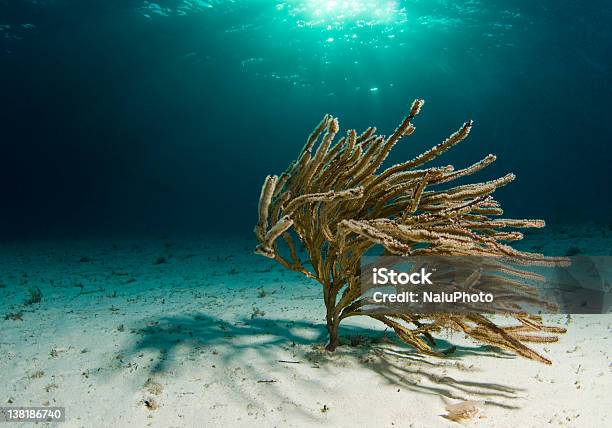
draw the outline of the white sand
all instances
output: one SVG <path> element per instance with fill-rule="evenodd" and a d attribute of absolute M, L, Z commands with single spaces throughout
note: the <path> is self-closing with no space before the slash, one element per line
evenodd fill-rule
<path fill-rule="evenodd" d="M 329 355 L 321 349 L 325 341 L 322 302 L 318 285 L 251 254 L 251 240 L 159 240 L 154 241 L 42 242 L 25 245 L 3 244 L 0 253 L 0 346 L 0 405 L 38 406 L 45 405 L 67 407 L 66 427 L 141 426 L 177 427 L 214 426 L 337 426 L 430 427 L 459 425 L 442 417 L 446 405 L 467 400 L 477 401 L 478 414 L 463 425 L 502 427 L 536 427 L 541 426 L 602 427 L 610 424 L 612 385 L 612 315 L 548 317 L 550 322 L 570 329 L 559 343 L 535 347 L 554 363 L 551 367 L 490 350 L 457 335 L 445 339 L 459 346 L 459 351 L 448 359 L 425 358 L 406 348 L 379 339 L 384 336 L 379 325 L 364 319 L 347 324 L 342 334 L 354 342 Z M 566 228 L 539 235 L 528 244 L 550 253 L 561 253 L 574 245 L 591 254 L 610 254 L 612 240 L 605 236 L 606 229 L 593 227 Z M 43 296 L 40 304 L 24 305 L 28 287 L 39 287 Z M 21 313 L 22 320 L 3 319 L 8 314 Z M 160 256 L 166 257 L 166 263 L 154 264 Z"/>

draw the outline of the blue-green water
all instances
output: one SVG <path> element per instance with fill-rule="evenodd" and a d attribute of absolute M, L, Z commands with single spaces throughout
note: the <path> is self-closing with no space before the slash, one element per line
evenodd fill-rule
<path fill-rule="evenodd" d="M 339 117 L 342 129 L 377 126 L 381 133 L 391 133 L 415 97 L 427 100 L 414 136 L 399 145 L 388 161 L 399 162 L 439 142 L 471 117 L 476 125 L 469 139 L 438 162 L 460 166 L 472 163 L 490 152 L 499 155 L 496 164 L 479 176 L 484 179 L 513 170 L 519 179 L 498 194 L 509 215 L 544 218 L 554 223 L 611 222 L 610 174 L 612 125 L 609 119 L 612 5 L 609 1 L 391 0 L 214 1 L 182 0 L 140 1 L 0 0 L 0 77 L 2 82 L 0 179 L 3 185 L 0 229 L 4 235 L 24 236 L 164 232 L 251 233 L 260 185 L 265 174 L 281 172 L 296 155 L 312 127 L 326 111 Z"/>
<path fill-rule="evenodd" d="M 551 325 L 569 328 L 558 343 L 533 344 L 557 369 L 549 371 L 446 332 L 435 338 L 441 349 L 457 349 L 447 360 L 420 357 L 367 317 L 349 317 L 339 330 L 344 346 L 338 359 L 322 351 L 328 339 L 324 298 L 318 283 L 254 253 L 258 198 L 265 175 L 281 173 L 300 151 L 308 134 L 326 112 L 339 117 L 341 129 L 375 127 L 388 135 L 405 116 L 413 99 L 426 99 L 413 135 L 397 144 L 386 162 L 402 162 L 440 142 L 470 118 L 476 122 L 468 139 L 435 161 L 462 168 L 494 152 L 499 160 L 470 180 L 487 180 L 514 171 L 518 180 L 495 193 L 509 217 L 546 219 L 551 227 L 531 233 L 516 248 L 548 255 L 609 256 L 612 240 L 610 80 L 612 1 L 525 0 L 0 0 L 0 299 L 1 405 L 65 405 L 68 423 L 90 426 L 297 426 L 361 424 L 443 426 L 446 398 L 487 404 L 479 424 L 603 426 L 609 413 L 610 321 L 605 317 L 550 317 Z M 297 248 L 305 266 L 308 255 Z"/>

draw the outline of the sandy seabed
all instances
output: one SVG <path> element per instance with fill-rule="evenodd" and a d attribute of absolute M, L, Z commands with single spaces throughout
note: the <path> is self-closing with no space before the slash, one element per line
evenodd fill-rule
<path fill-rule="evenodd" d="M 66 406 L 66 427 L 150 426 L 159 427 L 319 426 L 446 427 L 459 425 L 445 418 L 447 405 L 473 400 L 478 412 L 462 425 L 494 427 L 604 427 L 612 416 L 612 315 L 547 316 L 548 323 L 569 328 L 559 343 L 533 346 L 554 363 L 550 367 L 471 342 L 458 333 L 441 340 L 457 346 L 457 352 L 444 359 L 421 356 L 398 342 L 377 323 L 362 319 L 347 322 L 341 333 L 346 344 L 330 355 L 323 350 L 326 338 L 320 286 L 263 258 L 252 255 L 251 239 L 159 239 L 149 240 L 49 241 L 3 244 L 0 249 L 0 406 Z M 609 255 L 612 242 L 611 229 L 591 225 L 559 227 L 530 237 L 526 248 L 560 255 L 571 248 L 592 255 Z M 36 289 L 40 289 L 41 302 L 25 302 L 36 299 Z"/>

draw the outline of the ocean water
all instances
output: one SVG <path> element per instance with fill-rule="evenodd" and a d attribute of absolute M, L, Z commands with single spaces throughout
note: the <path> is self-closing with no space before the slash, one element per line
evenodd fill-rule
<path fill-rule="evenodd" d="M 396 147 L 388 162 L 400 162 L 441 141 L 469 118 L 476 122 L 470 139 L 439 160 L 439 164 L 467 165 L 492 152 L 499 160 L 479 177 L 488 178 L 514 170 L 519 179 L 498 193 L 508 215 L 544 218 L 553 223 L 610 222 L 610 120 L 606 117 L 610 96 L 611 2 L 478 0 L 230 1 L 165 0 L 141 1 L 1 0 L 0 5 L 0 78 L 2 82 L 2 152 L 0 170 L 3 185 L 0 227 L 3 236 L 20 237 L 184 233 L 251 234 L 259 188 L 266 174 L 279 173 L 295 158 L 309 132 L 325 112 L 338 116 L 342 130 L 376 125 L 381 133 L 390 133 L 406 113 L 413 98 L 424 98 L 427 104 L 416 122 L 416 135 Z"/>
<path fill-rule="evenodd" d="M 66 406 L 66 426 L 352 426 L 448 426 L 443 405 L 465 399 L 483 406 L 482 426 L 518 426 L 533 425 L 604 426 L 610 415 L 608 398 L 612 381 L 611 316 L 546 316 L 551 325 L 569 329 L 559 343 L 533 345 L 553 366 L 546 367 L 450 334 L 437 339 L 442 346 L 457 352 L 441 360 L 423 356 L 392 338 L 385 326 L 365 317 L 343 323 L 339 332 L 344 344 L 331 356 L 323 350 L 328 337 L 320 284 L 254 253 L 258 198 L 265 175 L 282 173 L 297 156 L 310 132 L 327 112 L 339 118 L 341 132 L 375 126 L 380 134 L 390 134 L 406 115 L 414 98 L 425 99 L 414 133 L 395 146 L 386 164 L 408 160 L 438 143 L 471 118 L 475 124 L 467 140 L 434 161 L 438 165 L 468 166 L 492 152 L 498 161 L 469 180 L 485 181 L 514 171 L 518 179 L 495 193 L 508 218 L 545 218 L 548 228 L 529 233 L 517 248 L 552 255 L 610 255 L 612 236 L 610 83 L 612 50 L 611 1 L 425 0 L 0 0 L 0 406 Z"/>

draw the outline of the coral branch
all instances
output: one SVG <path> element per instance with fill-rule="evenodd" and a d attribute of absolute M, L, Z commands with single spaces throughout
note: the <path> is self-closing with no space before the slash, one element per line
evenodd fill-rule
<path fill-rule="evenodd" d="M 492 218 L 503 213 L 492 193 L 514 180 L 513 173 L 491 181 L 445 188 L 441 186 L 481 171 L 497 159 L 492 153 L 466 168 L 456 170 L 451 166 L 423 167 L 468 137 L 474 122 L 468 120 L 454 133 L 436 146 L 408 161 L 397 164 L 377 173 L 394 146 L 402 137 L 412 135 L 415 129 L 412 120 L 419 114 L 424 102 L 416 99 L 405 118 L 389 137 L 376 135 L 376 128 L 370 127 L 360 134 L 352 130 L 334 143 L 339 130 L 338 120 L 327 114 L 309 136 L 298 157 L 280 177 L 267 176 L 261 191 L 258 222 L 254 230 L 258 241 L 257 253 L 276 260 L 285 267 L 302 273 L 322 283 L 330 342 L 327 349 L 332 351 L 339 345 L 338 326 L 343 318 L 360 315 L 371 316 L 394 330 L 400 339 L 427 354 L 442 355 L 433 349 L 433 333 L 446 329 L 463 332 L 474 339 L 512 351 L 521 356 L 548 364 L 548 360 L 525 345 L 530 342 L 543 343 L 554 342 L 563 329 L 544 325 L 539 317 L 520 314 L 510 296 L 518 295 L 520 301 L 547 306 L 547 302 L 540 302 L 528 281 L 542 281 L 542 275 L 499 263 L 495 260 L 508 259 L 518 265 L 550 266 L 565 263 L 564 259 L 519 251 L 504 243 L 522 239 L 522 233 L 506 229 L 544 227 L 543 220 L 521 220 Z M 502 328 L 482 314 L 409 314 L 393 312 L 373 314 L 363 310 L 369 301 L 359 284 L 361 256 L 374 247 L 381 247 L 385 253 L 414 257 L 424 255 L 455 256 L 463 255 L 491 257 L 488 265 L 497 275 L 475 272 L 461 284 L 467 290 L 477 281 L 486 281 L 486 286 L 499 292 L 498 307 L 521 324 Z M 307 270 L 300 261 L 293 236 L 297 237 L 308 254 L 312 270 Z M 278 248 L 284 241 L 291 259 L 284 259 Z"/>

